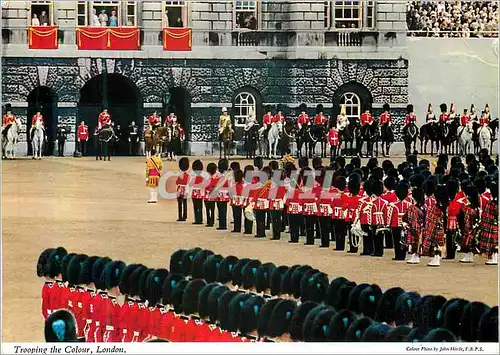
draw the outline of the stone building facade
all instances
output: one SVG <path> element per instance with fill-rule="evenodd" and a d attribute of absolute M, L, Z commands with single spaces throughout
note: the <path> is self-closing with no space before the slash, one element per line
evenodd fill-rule
<path fill-rule="evenodd" d="M 125 126 L 133 119 L 140 122 L 154 110 L 166 114 L 168 105 L 175 105 L 181 120 L 187 131 L 189 152 L 193 154 L 212 154 L 221 107 L 227 106 L 235 120 L 243 122 L 248 113 L 254 110 L 258 119 L 262 118 L 264 105 L 283 105 L 287 118 L 296 118 L 299 104 L 306 103 L 312 116 L 317 104 L 323 104 L 327 115 L 337 115 L 341 104 L 346 104 L 351 115 L 359 115 L 364 107 L 371 107 L 374 114 L 378 116 L 384 103 L 390 103 L 398 139 L 408 99 L 408 80 L 409 62 L 406 57 L 405 6 L 403 2 L 389 0 L 344 2 L 352 4 L 339 9 L 334 1 L 301 0 L 295 1 L 266 0 L 259 1 L 202 0 L 188 2 L 181 11 L 183 26 L 192 28 L 192 51 L 172 52 L 163 49 L 161 31 L 165 24 L 164 14 L 170 2 L 146 1 L 136 3 L 135 23 L 141 28 L 141 50 L 117 51 L 77 50 L 75 32 L 80 20 L 77 16 L 84 1 L 49 2 L 53 23 L 59 25 L 59 48 L 55 50 L 28 50 L 26 28 L 31 14 L 29 1 L 11 1 L 2 10 L 4 53 L 2 60 L 2 102 L 12 104 L 15 113 L 26 125 L 21 141 L 26 142 L 26 135 L 35 104 L 44 106 L 53 129 L 58 122 L 71 129 L 69 143 L 73 142 L 77 123 L 84 118 L 92 127 L 103 104 L 96 97 L 109 95 L 111 118 Z M 243 29 L 239 9 L 244 5 L 243 16 L 253 18 L 255 29 Z M 107 5 L 107 1 L 88 2 L 87 6 Z M 120 1 L 124 9 L 130 1 Z M 20 151 L 26 153 L 26 143 Z"/>

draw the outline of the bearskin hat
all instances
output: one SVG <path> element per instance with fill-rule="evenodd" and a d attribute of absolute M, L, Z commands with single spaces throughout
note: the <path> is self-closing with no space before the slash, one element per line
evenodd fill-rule
<path fill-rule="evenodd" d="M 455 197 L 459 189 L 459 184 L 457 180 L 453 178 L 451 179 L 449 179 L 446 185 L 447 193 L 450 200 L 453 200 Z"/>
<path fill-rule="evenodd" d="M 258 260 L 251 260 L 243 267 L 242 272 L 242 287 L 245 289 L 249 290 L 254 287 L 256 286 L 256 281 L 257 277 L 258 269 L 262 263 Z"/>
<path fill-rule="evenodd" d="M 399 182 L 401 183 L 398 183 L 395 189 L 395 193 L 397 197 L 400 201 L 403 201 L 408 196 L 409 188 L 408 184 L 404 182 Z"/>
<path fill-rule="evenodd" d="M 489 184 L 489 188 L 491 192 L 492 198 L 493 200 L 497 200 L 498 198 L 498 183 L 497 181 L 493 181 Z M 498 177 L 497 178 L 498 180 Z"/>
<path fill-rule="evenodd" d="M 203 278 L 203 265 L 205 261 L 209 256 L 215 254 L 210 250 L 201 250 L 195 254 L 192 265 L 191 273 L 190 273 L 194 279 L 199 278 Z"/>
<path fill-rule="evenodd" d="M 245 335 L 257 330 L 258 322 L 260 311 L 264 304 L 266 303 L 263 297 L 255 295 L 247 299 L 240 307 L 239 317 L 238 321 L 237 328 L 242 335 Z"/>
<path fill-rule="evenodd" d="M 276 267 L 274 263 L 267 263 L 260 265 L 257 270 L 256 281 L 255 285 L 256 287 L 256 291 L 260 293 L 260 292 L 264 292 L 269 289 L 270 289 L 270 286 L 271 276 Z"/>
<path fill-rule="evenodd" d="M 383 184 L 380 180 L 376 180 L 372 182 L 372 191 L 376 196 L 380 196 L 383 194 L 384 188 Z"/>
<path fill-rule="evenodd" d="M 138 265 L 135 269 L 130 275 L 129 280 L 128 295 L 132 297 L 140 296 L 139 295 L 140 278 L 143 272 L 148 269 L 146 266 L 142 265 Z"/>
<path fill-rule="evenodd" d="M 386 112 L 390 111 L 390 105 L 388 103 L 384 103 L 383 107 L 383 111 Z"/>
<path fill-rule="evenodd" d="M 338 289 L 336 298 L 334 304 L 333 304 L 336 310 L 339 310 L 346 309 L 348 305 L 349 301 L 350 294 L 355 287 L 356 287 L 356 283 L 352 281 L 349 282 L 345 284 L 344 284 Z"/>
<path fill-rule="evenodd" d="M 412 104 L 408 104 L 406 110 L 407 114 L 409 114 L 413 112 L 414 112 L 414 106 Z"/>
<path fill-rule="evenodd" d="M 121 275 L 120 281 L 118 286 L 122 295 L 127 295 L 129 294 L 130 286 L 130 276 L 139 265 L 140 264 L 130 264 L 126 266 Z"/>
<path fill-rule="evenodd" d="M 232 270 L 231 276 L 232 284 L 236 286 L 241 286 L 242 282 L 243 275 L 242 272 L 245 265 L 251 261 L 251 259 L 247 258 L 242 258 L 244 259 L 239 259 L 234 266 Z"/>
<path fill-rule="evenodd" d="M 391 328 L 385 324 L 375 322 L 367 328 L 363 335 L 362 340 L 364 342 L 381 342 L 385 341 L 386 335 L 390 332 Z"/>
<path fill-rule="evenodd" d="M 155 269 L 146 268 L 148 269 L 143 270 L 143 271 L 140 275 L 138 283 L 138 295 L 143 303 L 146 302 L 147 298 L 147 282 L 149 277 L 154 270 Z"/>
<path fill-rule="evenodd" d="M 92 281 L 95 285 L 96 289 L 103 290 L 105 290 L 106 286 L 103 278 L 101 277 L 105 268 L 107 264 L 111 262 L 111 259 L 107 257 L 103 257 L 96 260 L 92 267 Z"/>
<path fill-rule="evenodd" d="M 178 165 L 180 170 L 184 172 L 188 170 L 189 168 L 189 159 L 186 157 L 182 157 L 179 161 Z"/>
<path fill-rule="evenodd" d="M 457 336 L 460 336 L 461 329 L 461 325 L 460 323 L 463 310 L 468 303 L 469 305 L 469 301 L 462 299 L 454 299 L 453 302 L 445 304 L 441 312 L 443 321 L 441 326 L 449 330 Z"/>
<path fill-rule="evenodd" d="M 95 263 L 99 258 L 98 256 L 93 256 L 88 258 L 84 261 L 84 262 L 80 271 L 79 280 L 79 284 L 89 285 L 93 282 L 92 273 L 93 266 Z"/>
<path fill-rule="evenodd" d="M 322 104 L 318 104 L 316 107 L 316 114 L 319 114 L 324 112 L 324 106 Z"/>
<path fill-rule="evenodd" d="M 292 295 L 293 293 L 293 288 L 292 277 L 295 270 L 301 266 L 302 265 L 293 265 L 293 266 L 286 270 L 286 271 L 282 277 L 281 282 L 280 288 L 280 292 L 281 294 L 285 294 Z"/>
<path fill-rule="evenodd" d="M 386 336 L 386 341 L 389 342 L 407 342 L 407 337 L 412 328 L 406 325 L 401 325 L 397 327 L 392 329 L 391 330 Z"/>
<path fill-rule="evenodd" d="M 449 198 L 447 189 L 445 185 L 438 185 L 438 186 L 435 193 L 436 202 L 439 207 L 443 209 L 449 206 Z"/>
<path fill-rule="evenodd" d="M 291 323 L 292 316 L 296 309 L 297 305 L 295 301 L 291 300 L 281 300 L 273 309 L 270 319 L 269 324 L 269 336 L 274 337 L 278 337 L 284 334 L 289 332 L 289 327 Z"/>
<path fill-rule="evenodd" d="M 12 105 L 10 103 L 6 103 L 8 104 L 5 104 L 5 111 L 8 113 L 12 111 Z"/>
<path fill-rule="evenodd" d="M 441 103 L 443 104 L 440 104 L 440 109 L 442 113 L 446 113 L 447 109 L 447 105 L 445 103 Z"/>
<path fill-rule="evenodd" d="M 369 286 L 371 286 L 370 285 L 366 283 L 361 283 L 363 284 L 356 285 L 351 291 L 349 295 L 347 307 L 348 310 L 350 310 L 355 313 L 359 313 L 359 306 L 358 302 L 359 296 L 363 290 Z"/>
<path fill-rule="evenodd" d="M 412 188 L 413 187 L 422 187 L 426 180 L 424 176 L 421 174 L 416 174 L 412 176 L 410 180 Z"/>
<path fill-rule="evenodd" d="M 431 327 L 425 326 L 416 327 L 414 326 L 407 336 L 408 341 L 411 342 L 421 342 L 425 337 L 432 329 Z"/>
<path fill-rule="evenodd" d="M 347 330 L 345 337 L 345 341 L 350 342 L 361 342 L 366 331 L 373 323 L 372 319 L 368 317 L 361 317 L 356 320 L 351 324 Z"/>
<path fill-rule="evenodd" d="M 291 294 L 297 299 L 300 298 L 300 285 L 302 278 L 303 275 L 308 271 L 313 269 L 311 266 L 307 265 L 302 265 L 300 266 L 294 270 L 291 276 L 291 282 L 292 290 Z"/>
<path fill-rule="evenodd" d="M 436 190 L 436 185 L 434 181 L 432 180 L 426 180 L 422 186 L 424 192 L 427 197 L 433 196 Z"/>
<path fill-rule="evenodd" d="M 168 107 L 168 113 L 170 114 L 175 113 L 175 107 L 176 106 L 170 105 Z"/>
<path fill-rule="evenodd" d="M 149 306 L 154 307 L 158 303 L 162 302 L 162 298 L 163 286 L 165 280 L 169 275 L 168 270 L 164 269 L 156 269 L 149 275 L 146 282 L 146 286 L 147 290 L 146 293 L 146 297 L 148 301 Z"/>
<path fill-rule="evenodd" d="M 186 287 L 183 294 L 182 301 L 183 312 L 186 314 L 193 314 L 198 313 L 198 309 L 199 297 L 201 291 L 207 284 L 205 280 L 199 279 L 194 279 L 189 282 Z"/>
<path fill-rule="evenodd" d="M 53 278 L 57 277 L 58 275 L 62 274 L 62 270 L 61 266 L 64 256 L 68 254 L 65 248 L 61 247 L 59 247 L 53 250 L 52 250 L 48 258 L 46 271 L 48 277 Z"/>
<path fill-rule="evenodd" d="M 46 266 L 48 262 L 50 254 L 55 249 L 51 248 L 48 248 L 43 251 L 40 255 L 37 264 L 37 276 L 40 277 L 47 276 L 47 268 Z"/>
<path fill-rule="evenodd" d="M 264 109 L 266 114 L 272 111 L 272 109 L 271 105 L 265 105 Z"/>
<path fill-rule="evenodd" d="M 62 280 L 63 282 L 67 282 L 68 281 L 67 268 L 72 258 L 78 254 L 74 253 L 69 253 L 64 256 L 61 262 L 61 268 Z"/>
<path fill-rule="evenodd" d="M 385 174 L 386 173 L 390 170 L 388 169 L 394 168 L 394 164 L 389 160 L 387 159 L 383 161 L 381 166 Z"/>
<path fill-rule="evenodd" d="M 173 290 L 179 282 L 186 279 L 184 275 L 180 273 L 170 273 L 166 278 L 163 283 L 162 286 L 162 301 L 163 305 L 172 304 L 172 294 Z"/>
<path fill-rule="evenodd" d="M 358 300 L 360 313 L 364 316 L 367 316 L 373 318 L 375 315 L 377 306 L 380 299 L 382 295 L 382 292 L 379 286 L 375 284 L 372 284 L 361 292 Z"/>
<path fill-rule="evenodd" d="M 318 305 L 308 312 L 303 322 L 302 333 L 302 340 L 306 342 L 310 342 L 313 341 L 313 333 L 314 321 L 317 315 L 324 310 L 329 309 L 333 310 L 334 309 L 323 304 L 318 304 Z"/>
<path fill-rule="evenodd" d="M 267 336 L 269 335 L 269 325 L 271 318 L 272 313 L 277 304 L 283 300 L 279 298 L 275 298 L 277 299 L 272 299 L 266 302 L 261 308 L 259 314 L 257 327 L 257 331 L 260 337 Z"/>
<path fill-rule="evenodd" d="M 299 109 L 300 112 L 305 112 L 307 109 L 307 105 L 305 103 L 301 103 L 303 104 L 300 104 Z"/>
<path fill-rule="evenodd" d="M 331 306 L 333 307 L 335 303 L 338 291 L 342 285 L 349 283 L 349 282 L 350 281 L 343 277 L 338 277 L 331 281 L 326 291 L 324 302 L 326 305 Z"/>
<path fill-rule="evenodd" d="M 204 165 L 203 167 L 203 162 L 200 160 L 198 159 L 194 161 L 193 162 L 191 166 L 192 166 L 192 170 L 195 171 L 199 171 L 199 172 L 203 171 Z"/>
<path fill-rule="evenodd" d="M 477 340 L 478 331 L 479 325 L 481 318 L 490 308 L 485 304 L 481 302 L 471 302 L 465 306 L 462 314 L 461 321 L 461 328 L 460 337 L 462 341 L 468 342 L 472 342 Z"/>
<path fill-rule="evenodd" d="M 120 281 L 121 275 L 126 266 L 125 262 L 119 261 L 113 261 L 108 263 L 105 268 L 101 277 L 104 277 L 104 281 L 106 289 L 110 289 L 114 287 L 118 287 Z"/>
<path fill-rule="evenodd" d="M 498 306 L 494 306 L 496 307 L 491 308 L 482 315 L 479 325 L 479 330 L 477 340 L 480 342 L 497 342 L 499 338 L 498 329 Z"/>
<path fill-rule="evenodd" d="M 395 321 L 395 314 L 396 302 L 399 296 L 405 292 L 402 288 L 398 287 L 394 287 L 385 291 L 379 301 L 378 304 L 375 315 L 375 320 L 379 322 L 384 322 L 390 324 Z"/>
<path fill-rule="evenodd" d="M 333 181 L 333 186 L 340 190 L 340 191 L 344 191 L 346 187 L 347 184 L 346 179 L 344 176 L 337 176 Z"/>
<path fill-rule="evenodd" d="M 302 303 L 295 309 L 294 313 L 290 322 L 289 331 L 288 331 L 293 341 L 303 341 L 303 327 L 305 320 L 307 316 L 314 308 L 318 306 L 318 303 L 311 301 L 307 301 Z"/>
<path fill-rule="evenodd" d="M 172 304 L 174 308 L 174 312 L 178 314 L 183 313 L 183 303 L 182 303 L 184 292 L 188 284 L 188 280 L 185 279 L 178 282 L 172 291 L 171 297 L 172 301 Z"/>
<path fill-rule="evenodd" d="M 217 165 L 219 173 L 223 173 L 227 171 L 229 167 L 229 163 L 227 159 L 223 158 L 218 161 L 218 165 Z"/>
<path fill-rule="evenodd" d="M 65 309 L 61 309 L 57 310 L 49 316 L 45 322 L 45 341 L 49 343 L 54 342 L 77 342 L 77 326 L 75 318 L 71 312 Z"/>
<path fill-rule="evenodd" d="M 310 341 L 317 342 L 327 342 L 327 336 L 329 329 L 329 325 L 332 319 L 336 312 L 332 307 L 328 307 L 318 313 L 314 319 L 311 331 L 311 336 Z"/>
<path fill-rule="evenodd" d="M 215 255 L 216 254 L 206 257 L 208 258 L 204 261 L 202 269 L 203 269 L 203 274 L 202 278 L 204 279 L 208 282 L 215 282 L 217 278 L 217 274 L 220 264 L 223 260 L 224 259 L 222 255 L 219 254 Z"/>
<path fill-rule="evenodd" d="M 178 249 L 171 255 L 170 260 L 170 272 L 175 273 L 181 273 L 182 271 L 182 261 L 183 257 L 186 252 L 186 250 L 182 249 Z"/>
<path fill-rule="evenodd" d="M 219 300 L 220 296 L 229 291 L 228 286 L 220 285 L 213 288 L 209 293 L 207 303 L 207 315 L 211 323 L 215 324 L 218 320 L 218 316 L 219 312 L 218 310 Z"/>
<path fill-rule="evenodd" d="M 329 280 L 327 275 L 315 269 L 307 271 L 302 278 L 301 283 L 301 301 L 305 301 L 310 300 L 316 302 L 322 302 L 325 297 L 326 291 L 329 285 Z"/>
<path fill-rule="evenodd" d="M 218 318 L 221 329 L 225 330 L 229 330 L 229 324 L 230 312 L 229 307 L 231 300 L 241 294 L 235 291 L 226 291 L 219 297 L 218 304 Z"/>
<path fill-rule="evenodd" d="M 186 276 L 190 276 L 192 271 L 193 262 L 195 257 L 198 252 L 202 250 L 202 249 L 197 247 L 187 250 L 184 254 L 181 261 L 181 272 Z"/>
<path fill-rule="evenodd" d="M 206 169 L 207 171 L 210 175 L 214 175 L 217 171 L 217 164 L 216 164 L 212 162 L 208 164 L 207 165 Z"/>
<path fill-rule="evenodd" d="M 220 262 L 219 267 L 217 271 L 217 274 L 216 281 L 222 283 L 227 283 L 231 281 L 232 281 L 232 272 L 234 267 L 238 261 L 238 258 L 234 256 L 227 256 Z"/>
<path fill-rule="evenodd" d="M 270 287 L 271 295 L 276 296 L 282 294 L 281 287 L 282 280 L 289 269 L 289 267 L 284 265 L 278 267 L 274 269 L 271 275 L 270 283 Z"/>
<path fill-rule="evenodd" d="M 457 339 L 453 333 L 446 329 L 440 328 L 435 328 L 430 331 L 422 340 L 422 342 L 455 342 L 458 340 Z"/>
<path fill-rule="evenodd" d="M 203 287 L 199 294 L 198 303 L 198 313 L 201 319 L 207 319 L 208 317 L 208 298 L 210 293 L 215 287 L 219 286 L 219 284 L 215 282 L 213 282 L 208 284 Z"/>
<path fill-rule="evenodd" d="M 328 328 L 327 337 L 328 341 L 343 342 L 345 338 L 346 333 L 350 325 L 357 319 L 357 315 L 351 311 L 344 309 L 335 314 L 331 320 L 330 325 L 329 323 Z"/>
<path fill-rule="evenodd" d="M 444 314 L 442 314 L 441 309 L 446 302 L 446 298 L 442 296 L 438 295 L 437 296 L 425 297 L 421 300 L 424 300 L 421 308 L 417 303 L 417 308 L 416 312 L 415 323 L 420 326 L 425 325 L 429 326 L 433 328 L 437 327 L 442 320 L 441 319 Z"/>
<path fill-rule="evenodd" d="M 252 295 L 247 293 L 240 293 L 231 300 L 229 304 L 229 309 L 228 330 L 232 332 L 238 332 L 238 326 L 240 322 L 241 311 L 243 306 L 246 301 L 253 297 Z"/>
<path fill-rule="evenodd" d="M 349 177 L 348 185 L 348 189 L 351 194 L 356 195 L 359 193 L 360 187 L 360 180 L 351 178 L 353 176 L 352 173 Z M 357 176 L 356 174 L 355 176 Z"/>
<path fill-rule="evenodd" d="M 71 285 L 79 285 L 80 283 L 80 277 L 81 271 L 83 267 L 84 262 L 88 259 L 88 256 L 84 254 L 81 254 L 74 256 L 69 263 L 67 269 L 67 273 L 68 283 Z"/>

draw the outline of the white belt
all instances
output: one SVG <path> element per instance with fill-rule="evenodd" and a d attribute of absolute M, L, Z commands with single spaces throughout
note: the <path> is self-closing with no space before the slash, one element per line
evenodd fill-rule
<path fill-rule="evenodd" d="M 100 322 L 98 321 L 96 321 L 95 324 L 96 326 L 100 326 Z"/>
<path fill-rule="evenodd" d="M 127 329 L 124 329 L 122 330 L 123 334 L 127 334 Z"/>
<path fill-rule="evenodd" d="M 109 325 L 105 327 L 106 331 L 113 331 L 114 329 L 114 327 L 113 326 L 109 326 Z"/>
<path fill-rule="evenodd" d="M 87 319 L 86 322 L 87 324 L 91 324 L 92 322 L 92 320 L 91 319 Z M 96 323 L 97 323 L 97 322 L 96 321 Z"/>
<path fill-rule="evenodd" d="M 140 333 L 138 331 L 134 331 L 133 334 L 135 336 L 139 336 Z"/>

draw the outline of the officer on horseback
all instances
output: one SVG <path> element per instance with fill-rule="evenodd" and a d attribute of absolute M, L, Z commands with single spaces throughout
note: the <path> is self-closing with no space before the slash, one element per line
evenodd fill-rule
<path fill-rule="evenodd" d="M 307 107 L 307 105 L 303 103 L 299 106 L 299 110 L 302 111 L 297 120 L 297 124 L 299 129 L 299 131 L 301 131 L 311 124 L 309 115 L 306 113 Z"/>
<path fill-rule="evenodd" d="M 228 156 L 230 142 L 232 139 L 232 135 L 233 131 L 230 116 L 228 115 L 228 111 L 226 107 L 222 107 L 222 114 L 219 118 L 219 132 L 220 154 L 222 158 L 222 151 L 224 151 L 224 157 Z"/>
<path fill-rule="evenodd" d="M 273 123 L 273 116 L 271 111 L 271 107 L 270 105 L 266 105 L 265 110 L 266 113 L 265 114 L 263 117 L 263 125 L 265 133 L 266 137 Z"/>
<path fill-rule="evenodd" d="M 383 106 L 384 112 L 380 115 L 379 120 L 379 125 L 381 129 L 382 143 L 382 150 L 383 156 L 386 156 L 386 151 L 389 157 L 389 150 L 394 138 L 391 126 L 392 120 L 390 113 L 389 114 L 390 109 L 390 105 L 386 103 Z M 385 151 L 383 144 L 386 143 Z"/>
<path fill-rule="evenodd" d="M 273 117 L 272 122 L 273 124 L 279 122 L 283 123 L 283 125 L 286 125 L 286 118 L 282 113 L 282 107 L 283 106 L 279 105 L 277 107 L 277 112 Z"/>
<path fill-rule="evenodd" d="M 109 126 L 111 123 L 111 118 L 107 108 L 104 108 L 103 112 L 100 113 L 98 119 L 98 130 L 100 130 L 106 126 Z"/>
<path fill-rule="evenodd" d="M 155 131 L 154 130 L 161 125 L 161 118 L 158 114 L 157 111 L 155 111 L 149 116 L 148 121 L 149 125 L 151 130 Z"/>
<path fill-rule="evenodd" d="M 417 117 L 414 112 L 414 106 L 410 103 L 407 107 L 407 113 L 405 117 L 403 130 L 403 138 L 405 142 L 405 154 L 408 156 L 411 152 L 411 143 L 413 142 L 415 148 L 418 134 L 418 128 L 416 124 L 417 120 Z"/>
<path fill-rule="evenodd" d="M 37 121 L 41 123 L 40 124 L 45 136 L 45 132 L 44 121 L 43 117 L 41 114 L 41 109 L 42 108 L 38 107 L 35 115 L 32 116 L 32 122 L 30 130 L 30 140 L 33 140 L 34 128 L 36 127 Z"/>
<path fill-rule="evenodd" d="M 16 118 L 12 112 L 12 109 L 11 104 L 6 104 L 5 107 L 6 112 L 3 116 L 2 123 L 2 134 L 5 140 L 8 130 L 12 124 L 16 122 Z"/>
<path fill-rule="evenodd" d="M 164 126 L 169 126 L 173 124 L 173 123 L 178 121 L 177 117 L 174 112 L 175 110 L 173 106 L 170 106 L 169 109 L 169 114 L 165 119 Z"/>

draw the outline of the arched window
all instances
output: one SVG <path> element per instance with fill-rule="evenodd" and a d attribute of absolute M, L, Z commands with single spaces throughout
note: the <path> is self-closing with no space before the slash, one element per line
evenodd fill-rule
<path fill-rule="evenodd" d="M 359 119 L 361 112 L 361 104 L 359 96 L 356 94 L 351 92 L 347 92 L 341 95 L 340 102 L 341 105 L 345 105 L 346 111 L 346 116 L 349 118 L 354 118 L 354 117 Z"/>
<path fill-rule="evenodd" d="M 235 127 L 244 126 L 248 117 L 251 115 L 255 116 L 256 112 L 256 100 L 255 96 L 248 92 L 241 92 L 236 95 L 234 102 L 234 123 Z"/>

